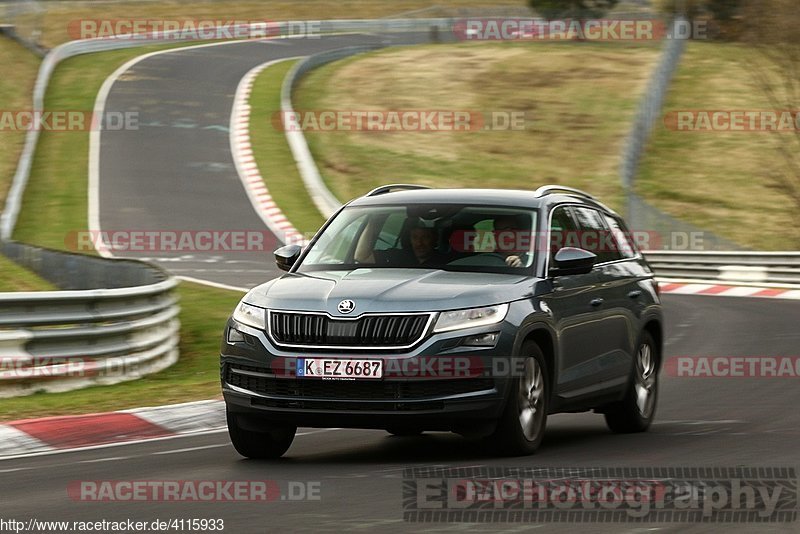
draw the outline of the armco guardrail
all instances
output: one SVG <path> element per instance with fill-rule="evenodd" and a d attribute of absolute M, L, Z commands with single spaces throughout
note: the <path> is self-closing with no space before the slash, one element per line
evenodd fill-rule
<path fill-rule="evenodd" d="M 131 260 L 112 260 L 49 250 L 7 241 L 1 245 L 5 255 L 62 287 L 71 288 L 63 291 L 0 293 L 0 398 L 29 394 L 39 391 L 57 392 L 99 384 L 108 384 L 137 378 L 166 368 L 178 360 L 179 325 L 177 296 L 173 291 L 178 281 L 155 266 Z"/>
<path fill-rule="evenodd" d="M 658 276 L 664 278 L 716 280 L 721 282 L 738 283 L 796 285 L 800 284 L 800 252 L 689 252 L 667 251 L 649 251 L 644 254 Z"/>

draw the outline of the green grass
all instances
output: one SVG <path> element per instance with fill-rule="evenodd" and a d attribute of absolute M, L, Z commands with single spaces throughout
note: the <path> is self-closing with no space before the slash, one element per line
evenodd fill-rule
<path fill-rule="evenodd" d="M 486 130 L 470 132 L 309 132 L 306 136 L 324 179 L 336 196 L 344 201 L 360 195 L 378 185 L 395 182 L 417 183 L 439 187 L 490 187 L 530 189 L 549 182 L 585 188 L 618 207 L 623 197 L 618 177 L 619 154 L 647 80 L 659 56 L 658 46 L 598 43 L 535 43 L 469 43 L 393 48 L 327 65 L 308 74 L 295 92 L 295 108 L 310 110 L 456 110 L 484 112 L 524 113 L 524 130 Z"/>
<path fill-rule="evenodd" d="M 13 72 L 13 76 L 0 76 L 0 110 L 23 110 L 31 108 L 31 102 L 32 92 L 38 68 L 38 58 L 26 49 L 12 41 L 5 39 L 0 39 L 0 66 L 4 66 L 4 72 Z M 4 200 L 16 168 L 17 162 L 23 146 L 26 132 L 21 131 L 0 130 L 0 187 L 0 200 Z"/>
<path fill-rule="evenodd" d="M 309 198 L 283 132 L 278 129 L 274 121 L 276 114 L 280 112 L 280 93 L 283 79 L 295 61 L 285 61 L 268 68 L 261 72 L 255 81 L 249 101 L 251 106 L 250 127 L 250 136 L 255 158 L 270 194 L 292 224 L 301 232 L 314 232 L 324 223 L 324 219 Z"/>
<path fill-rule="evenodd" d="M 637 186 L 645 198 L 666 212 L 749 248 L 768 250 L 790 250 L 800 248 L 800 218 L 797 207 L 783 194 L 774 188 L 770 176 L 781 171 L 777 136 L 793 135 L 756 132 L 682 132 L 669 130 L 660 122 L 654 132 L 641 166 Z M 755 85 L 748 63 L 758 60 L 746 46 L 734 44 L 690 42 L 665 104 L 665 113 L 681 110 L 769 110 L 773 108 L 764 95 Z"/>
<path fill-rule="evenodd" d="M 213 398 L 219 396 L 219 341 L 226 319 L 242 295 L 236 292 L 182 282 L 178 289 L 181 300 L 181 334 L 179 362 L 165 371 L 131 382 L 108 386 L 98 386 L 65 393 L 42 393 L 4 400 L 0 405 L 0 419 L 8 420 L 49 415 L 76 414 Z M 18 240 L 63 250 L 68 232 L 87 228 L 87 176 L 89 136 L 87 132 L 42 132 L 14 238 Z M 121 64 L 154 48 L 137 49 L 81 56 L 67 60 L 56 71 L 46 97 L 46 108 L 51 109 L 91 110 L 101 83 Z M 2 277 L 11 284 L 24 280 L 27 274 L 23 271 Z"/>
<path fill-rule="evenodd" d="M 0 286 L 0 292 L 31 291 L 38 291 L 57 290 L 58 288 L 30 271 L 18 265 L 4 256 L 0 254 Z"/>

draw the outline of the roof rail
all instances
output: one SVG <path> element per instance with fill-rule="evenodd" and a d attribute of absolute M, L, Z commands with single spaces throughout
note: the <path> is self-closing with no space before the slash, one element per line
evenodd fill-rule
<path fill-rule="evenodd" d="M 390 184 L 388 185 L 381 186 L 374 189 L 365 195 L 366 197 L 370 197 L 379 195 L 395 191 L 409 190 L 430 189 L 430 187 L 421 185 L 409 184 Z"/>
<path fill-rule="evenodd" d="M 552 194 L 564 193 L 582 196 L 589 199 L 595 200 L 595 197 L 588 193 L 579 189 L 557 185 L 547 185 L 540 187 L 534 192 L 535 196 L 540 197 Z"/>

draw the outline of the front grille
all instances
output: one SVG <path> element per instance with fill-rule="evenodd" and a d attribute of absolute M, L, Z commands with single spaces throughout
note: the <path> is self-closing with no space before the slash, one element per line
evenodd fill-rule
<path fill-rule="evenodd" d="M 345 347 L 404 347 L 412 345 L 422 337 L 429 318 L 429 314 L 383 315 L 371 315 L 349 320 L 332 318 L 322 314 L 308 314 L 271 311 L 269 321 L 270 334 L 277 343 L 287 345 Z"/>
<path fill-rule="evenodd" d="M 425 379 L 401 381 L 381 380 L 344 380 L 340 381 L 313 379 L 279 378 L 271 376 L 256 376 L 237 373 L 233 370 L 239 370 L 269 374 L 267 370 L 254 367 L 229 364 L 227 370 L 226 383 L 260 394 L 292 398 L 300 400 L 305 399 L 358 401 L 363 400 L 386 401 L 402 401 L 417 400 L 489 390 L 495 386 L 492 378 L 437 379 Z"/>

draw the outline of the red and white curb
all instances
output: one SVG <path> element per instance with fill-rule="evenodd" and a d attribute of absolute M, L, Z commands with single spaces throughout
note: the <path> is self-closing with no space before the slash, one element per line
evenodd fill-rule
<path fill-rule="evenodd" d="M 279 62 L 297 59 L 293 57 L 267 62 L 251 69 L 241 80 L 236 91 L 231 115 L 230 132 L 230 146 L 237 172 L 244 186 L 252 205 L 267 226 L 283 243 L 305 245 L 305 240 L 302 234 L 294 227 L 274 201 L 265 184 L 254 157 L 250 140 L 249 129 L 251 107 L 248 102 L 255 79 L 265 69 Z"/>
<path fill-rule="evenodd" d="M 85 448 L 120 443 L 139 441 L 222 430 L 226 427 L 224 401 L 209 400 L 156 407 L 148 407 L 114 412 L 83 415 L 51 417 L 14 421 L 0 425 L 0 458 Z"/>
<path fill-rule="evenodd" d="M 662 294 L 739 297 L 762 298 L 771 298 L 793 300 L 800 300 L 800 289 L 773 287 L 753 286 L 727 285 L 710 282 L 701 283 L 697 282 L 682 282 L 660 281 L 659 288 Z"/>

